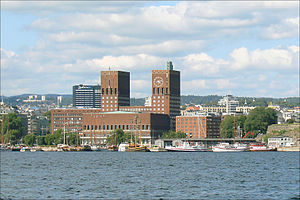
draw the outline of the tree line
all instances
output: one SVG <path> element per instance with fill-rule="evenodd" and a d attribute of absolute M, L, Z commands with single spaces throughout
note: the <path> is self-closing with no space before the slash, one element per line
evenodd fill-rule
<path fill-rule="evenodd" d="M 220 130 L 222 137 L 227 138 L 239 137 L 243 137 L 249 131 L 253 133 L 253 135 L 249 134 L 248 135 L 247 137 L 254 138 L 259 134 L 265 134 L 269 125 L 278 123 L 277 122 L 277 114 L 275 110 L 270 108 L 258 107 L 249 112 L 248 116 L 241 115 L 243 116 L 226 116 L 222 121 L 220 126 Z"/>

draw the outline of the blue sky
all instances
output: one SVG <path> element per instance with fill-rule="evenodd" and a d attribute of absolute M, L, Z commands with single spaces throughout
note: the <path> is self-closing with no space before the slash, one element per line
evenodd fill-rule
<path fill-rule="evenodd" d="M 185 2 L 78 2 L 55 1 L 47 2 L 3 1 L 1 5 L 1 68 L 2 94 L 8 96 L 29 93 L 45 94 L 50 93 L 71 94 L 73 84 L 95 84 L 99 82 L 99 74 L 101 70 L 123 70 L 131 72 L 131 97 L 143 97 L 151 95 L 151 69 L 164 69 L 167 61 L 172 59 L 175 69 L 181 71 L 181 80 L 182 94 L 207 95 L 213 94 L 224 95 L 230 93 L 236 96 L 267 97 L 280 97 L 299 96 L 299 2 L 295 1 L 254 2 L 213 2 L 215 1 Z"/>

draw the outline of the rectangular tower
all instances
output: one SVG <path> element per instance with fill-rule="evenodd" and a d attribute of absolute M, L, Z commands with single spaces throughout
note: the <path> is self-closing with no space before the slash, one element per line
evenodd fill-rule
<path fill-rule="evenodd" d="M 119 106 L 129 106 L 130 104 L 130 74 L 129 72 L 119 71 L 102 71 L 101 74 L 101 107 L 101 111 L 104 112 L 118 111 L 119 110 Z"/>
<path fill-rule="evenodd" d="M 171 130 L 175 130 L 176 116 L 180 116 L 180 72 L 173 70 L 172 62 L 167 62 L 167 70 L 152 70 L 152 112 L 157 113 L 161 113 L 170 115 L 170 126 Z"/>
<path fill-rule="evenodd" d="M 101 106 L 101 102 L 100 104 L 101 98 L 101 89 L 100 85 L 84 85 L 80 84 L 82 85 L 77 85 L 73 86 L 73 107 L 77 107 L 94 108 L 100 108 Z"/>

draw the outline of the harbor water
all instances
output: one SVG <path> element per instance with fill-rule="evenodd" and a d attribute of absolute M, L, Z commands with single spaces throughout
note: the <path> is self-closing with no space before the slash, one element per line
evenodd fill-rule
<path fill-rule="evenodd" d="M 1 199 L 299 199 L 300 182 L 299 173 L 299 152 L 256 152 L 224 153 L 202 152 L 195 153 L 181 152 L 160 152 L 154 153 L 146 152 L 142 153 L 134 152 L 110 152 L 106 151 L 92 152 L 20 152 L 2 151 L 1 156 Z"/>

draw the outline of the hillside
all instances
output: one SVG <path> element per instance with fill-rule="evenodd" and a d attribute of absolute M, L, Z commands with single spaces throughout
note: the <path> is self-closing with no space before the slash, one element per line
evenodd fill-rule
<path fill-rule="evenodd" d="M 256 138 L 257 141 L 262 141 L 262 139 L 267 143 L 268 138 L 271 137 L 282 136 L 289 137 L 293 138 L 294 143 L 296 142 L 299 137 L 300 139 L 300 124 L 273 124 L 268 127 L 267 132 L 265 135 L 261 135 Z"/>

